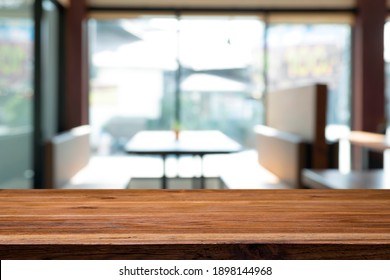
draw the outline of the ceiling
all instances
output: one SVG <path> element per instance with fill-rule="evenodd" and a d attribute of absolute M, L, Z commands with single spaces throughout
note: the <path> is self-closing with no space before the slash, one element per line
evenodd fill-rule
<path fill-rule="evenodd" d="M 340 9 L 347 8 L 352 8 L 356 6 L 356 0 L 280 0 L 239 0 L 241 1 L 233 0 L 87 0 L 89 6 L 98 7 L 163 7 L 186 8 L 193 8 L 200 7 L 205 8 L 209 7 L 220 8 L 232 8 L 236 7 L 245 8 L 336 8 Z M 66 6 L 68 5 L 71 0 L 56 0 Z M 390 0 L 387 0 L 387 6 L 390 7 Z"/>

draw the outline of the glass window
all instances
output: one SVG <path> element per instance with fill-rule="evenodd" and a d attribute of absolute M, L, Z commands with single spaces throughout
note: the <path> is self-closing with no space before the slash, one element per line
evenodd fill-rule
<path fill-rule="evenodd" d="M 181 121 L 183 128 L 192 130 L 209 129 L 220 130 L 246 147 L 254 147 L 254 141 L 253 127 L 262 121 L 262 104 L 256 99 L 261 97 L 264 89 L 263 74 L 263 43 L 264 23 L 257 17 L 221 17 L 183 17 L 180 22 L 180 40 L 179 47 L 180 62 L 182 69 L 180 89 L 181 95 Z"/>
<path fill-rule="evenodd" d="M 263 122 L 263 107 L 260 101 L 266 85 L 269 91 L 317 82 L 327 84 L 329 92 L 327 120 L 329 126 L 348 128 L 350 121 L 351 24 L 285 23 L 270 24 L 267 31 L 261 18 L 254 16 L 217 16 L 183 15 L 179 18 L 173 16 L 138 16 L 129 19 L 111 20 L 90 20 L 91 48 L 91 71 L 90 118 L 94 133 L 94 145 L 97 150 L 113 149 L 121 150 L 124 143 L 140 129 L 171 129 L 178 116 L 182 129 L 218 129 L 247 147 L 253 147 L 254 141 L 253 126 Z M 264 51 L 264 32 L 267 32 L 267 63 L 263 59 Z M 124 125 L 128 129 L 119 129 Z M 176 93 L 179 100 L 176 104 Z M 265 84 L 264 73 L 267 79 Z"/>
<path fill-rule="evenodd" d="M 92 145 L 98 153 L 109 153 L 122 152 L 124 144 L 139 130 L 164 130 L 174 128 L 178 113 L 180 117 L 180 125 L 183 130 L 214 129 L 220 130 L 246 146 L 254 145 L 253 126 L 261 121 L 262 106 L 255 98 L 260 98 L 263 90 L 262 67 L 262 53 L 263 24 L 257 17 L 183 17 L 179 19 L 174 16 L 149 16 L 145 15 L 127 19 L 111 20 L 90 20 L 91 63 L 90 96 L 90 121 L 93 131 Z"/>
<path fill-rule="evenodd" d="M 178 24 L 175 16 L 150 17 L 144 15 L 130 19 L 114 20 L 90 20 L 91 47 L 90 112 L 90 121 L 92 128 L 92 145 L 97 153 L 114 153 L 123 151 L 123 146 L 137 131 L 152 129 L 170 129 L 174 114 L 174 104 L 175 84 L 177 65 L 177 32 Z"/>
<path fill-rule="evenodd" d="M 34 95 L 33 88 L 33 62 L 34 28 L 32 10 L 32 1 L 0 1 L 0 159 L 0 188 L 30 188 L 32 185 L 32 140 L 33 114 L 32 116 Z"/>
<path fill-rule="evenodd" d="M 268 49 L 268 80 L 269 90 L 302 85 L 315 82 L 328 84 L 328 105 L 327 120 L 328 126 L 333 125 L 334 127 L 349 126 L 350 122 L 350 102 L 351 82 L 350 78 L 351 66 L 351 28 L 349 24 L 272 24 L 269 28 L 267 41 Z"/>
<path fill-rule="evenodd" d="M 45 0 L 41 3 L 43 4 L 42 22 L 42 60 L 41 64 L 42 78 L 42 118 L 43 136 L 45 140 L 48 140 L 55 136 L 58 131 L 58 120 L 59 78 L 59 73 L 61 73 L 61 66 L 59 62 L 60 58 L 60 46 L 59 42 L 60 38 L 60 33 L 59 29 L 60 21 L 60 14 L 59 10 L 51 0 Z"/>
<path fill-rule="evenodd" d="M 385 83 L 386 99 L 386 104 L 387 124 L 389 127 L 390 123 L 389 121 L 390 117 L 390 66 L 390 19 L 386 22 L 384 30 L 384 50 L 385 70 Z"/>

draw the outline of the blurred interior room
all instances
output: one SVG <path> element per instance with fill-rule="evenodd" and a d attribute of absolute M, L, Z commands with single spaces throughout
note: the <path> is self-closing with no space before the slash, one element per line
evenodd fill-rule
<path fill-rule="evenodd" d="M 0 259 L 30 260 L 35 259 L 139 259 L 225 260 L 270 259 L 345 260 L 390 259 L 390 168 L 389 162 L 390 32 L 390 0 L 185 0 L 0 0 Z"/>
<path fill-rule="evenodd" d="M 199 1 L 125 0 L 0 0 L 0 189 L 7 189 L 161 189 L 229 189 L 362 188 L 377 189 L 390 188 L 388 154 L 389 143 L 387 131 L 390 109 L 390 1 L 340 0 L 319 1 L 287 0 L 234 1 L 226 0 Z"/>

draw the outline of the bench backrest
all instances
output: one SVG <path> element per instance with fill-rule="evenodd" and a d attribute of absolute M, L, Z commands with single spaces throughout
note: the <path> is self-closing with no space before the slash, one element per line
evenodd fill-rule
<path fill-rule="evenodd" d="M 90 149 L 90 130 L 89 126 L 81 126 L 55 136 L 46 145 L 46 171 L 47 176 L 45 176 L 46 180 L 45 185 L 46 188 L 60 188 L 69 182 L 72 177 L 88 164 L 91 152 Z"/>
<path fill-rule="evenodd" d="M 306 153 L 305 144 L 302 138 L 293 134 L 284 132 L 265 126 L 258 125 L 255 129 L 257 136 L 257 142 L 258 160 L 260 165 L 274 174 L 282 181 L 291 186 L 300 186 L 301 178 L 301 171 L 304 167 L 305 163 Z"/>
<path fill-rule="evenodd" d="M 327 101 L 327 89 L 326 85 L 313 85 L 269 93 L 266 98 L 266 127 L 272 129 L 267 131 L 264 127 L 260 126 L 256 128 L 257 140 L 257 148 L 259 156 L 259 163 L 279 177 L 283 181 L 297 187 L 302 187 L 301 176 L 301 172 L 303 168 L 325 168 L 329 167 L 329 163 L 328 146 L 326 142 L 325 134 Z"/>
<path fill-rule="evenodd" d="M 304 138 L 308 142 L 325 142 L 326 111 L 327 105 L 327 89 L 326 85 L 315 84 L 313 85 L 286 90 L 271 92 L 266 96 L 266 125 L 279 130 L 297 135 Z"/>

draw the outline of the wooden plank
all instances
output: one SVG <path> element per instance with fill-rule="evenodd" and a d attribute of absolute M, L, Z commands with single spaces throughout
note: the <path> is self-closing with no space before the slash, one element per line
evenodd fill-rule
<path fill-rule="evenodd" d="M 325 260 L 377 259 L 388 260 L 390 255 L 390 245 L 384 245 L 320 244 L 304 245 L 287 243 L 285 244 L 178 244 L 174 246 L 169 244 L 163 245 L 67 245 L 50 246 L 52 245 L 8 245 L 0 247 L 0 254 L 3 260 L 14 259 L 53 259 L 72 260 L 87 259 L 92 260 L 97 259 L 112 260 L 184 260 L 201 259 L 208 260 L 212 259 L 221 260 L 242 260 L 246 259 L 269 260 L 289 260 L 293 259 L 304 260 Z"/>
<path fill-rule="evenodd" d="M 310 258 L 322 256 L 337 258 L 390 258 L 390 192 L 383 190 L 326 191 L 322 190 L 197 190 L 180 191 L 169 190 L 61 190 L 34 190 L 24 191 L 2 190 L 0 194 L 0 255 L 2 259 L 69 258 L 111 258 L 115 259 L 154 258 Z"/>
<path fill-rule="evenodd" d="M 362 131 L 351 131 L 347 138 L 350 142 L 351 144 L 355 145 L 369 149 L 378 151 L 382 152 L 385 150 L 390 148 L 390 143 L 387 139 L 385 134 L 374 133 Z"/>

